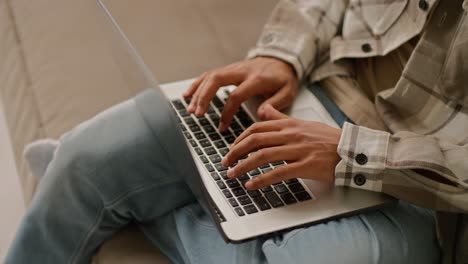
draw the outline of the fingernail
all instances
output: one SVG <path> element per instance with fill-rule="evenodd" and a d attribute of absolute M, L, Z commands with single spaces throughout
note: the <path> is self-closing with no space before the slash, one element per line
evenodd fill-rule
<path fill-rule="evenodd" d="M 226 131 L 226 125 L 221 121 L 220 120 L 219 127 L 219 129 L 222 133 L 225 129 Z"/>
<path fill-rule="evenodd" d="M 190 104 L 187 110 L 190 112 L 193 112 L 195 110 L 195 106 L 192 104 Z"/>
<path fill-rule="evenodd" d="M 224 157 L 221 162 L 222 162 L 223 166 L 226 166 L 228 162 L 227 157 Z"/>
<path fill-rule="evenodd" d="M 199 108 L 198 107 L 195 114 L 198 116 L 202 116 L 203 114 L 201 109 Z"/>
<path fill-rule="evenodd" d="M 230 178 L 234 177 L 234 174 L 233 169 L 229 169 L 227 172 L 227 176 Z"/>
<path fill-rule="evenodd" d="M 250 189 L 251 189 L 253 188 L 253 184 L 251 180 L 249 181 L 245 184 L 245 188 Z"/>

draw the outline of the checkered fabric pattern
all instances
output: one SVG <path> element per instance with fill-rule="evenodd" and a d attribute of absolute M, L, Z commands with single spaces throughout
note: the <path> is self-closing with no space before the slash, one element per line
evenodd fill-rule
<path fill-rule="evenodd" d="M 468 214 L 468 63 L 468 0 L 447 1 L 425 0 L 281 0 L 268 21 L 256 46 L 249 53 L 247 57 L 272 56 L 290 63 L 295 69 L 299 78 L 314 81 L 337 75 L 354 75 L 348 68 L 339 67 L 344 58 L 365 58 L 385 55 L 416 36 L 421 36 L 396 86 L 378 93 L 375 99 L 375 108 L 389 131 L 372 130 L 358 125 L 345 124 L 338 150 L 342 159 L 336 168 L 336 185 L 340 185 L 386 193 L 418 205 L 446 212 Z M 452 214 L 459 219 L 459 229 L 449 238 L 459 245 L 444 248 L 459 248 L 454 259 L 460 263 L 468 263 L 468 253 L 461 249 L 467 246 L 464 241 L 468 241 L 468 223 L 466 215 Z"/>

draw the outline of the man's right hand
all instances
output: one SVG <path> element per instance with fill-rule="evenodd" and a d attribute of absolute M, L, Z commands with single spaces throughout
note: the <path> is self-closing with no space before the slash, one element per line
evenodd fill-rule
<path fill-rule="evenodd" d="M 270 104 L 279 111 L 291 105 L 298 92 L 298 80 L 295 71 L 291 65 L 281 60 L 268 57 L 258 57 L 232 64 L 225 67 L 207 72 L 200 76 L 183 95 L 186 98 L 193 97 L 188 108 L 189 112 L 194 113 L 198 116 L 205 114 L 209 107 L 209 104 L 220 87 L 231 85 L 236 85 L 237 87 L 230 95 L 223 110 L 219 128 L 222 131 L 226 130 L 231 123 L 235 114 L 242 103 L 251 97 L 258 95 L 263 96 L 267 100 L 258 108 L 257 113 L 260 118 L 264 119 L 264 104 Z"/>

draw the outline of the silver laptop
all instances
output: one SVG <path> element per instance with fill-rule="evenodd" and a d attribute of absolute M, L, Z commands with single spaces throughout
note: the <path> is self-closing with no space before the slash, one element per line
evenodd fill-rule
<path fill-rule="evenodd" d="M 239 242 L 289 229 L 321 222 L 392 203 L 395 199 L 382 194 L 342 187 L 337 187 L 312 180 L 296 179 L 288 180 L 254 191 L 247 191 L 244 187 L 245 181 L 286 164 L 282 161 L 266 164 L 245 174 L 236 179 L 228 179 L 226 175 L 227 169 L 220 161 L 229 150 L 229 146 L 245 129 L 258 120 L 256 109 L 261 101 L 255 97 L 243 104 L 228 131 L 222 133 L 217 129 L 221 111 L 227 98 L 234 87 L 225 87 L 219 90 L 208 111 L 202 118 L 186 112 L 189 100 L 183 99 L 182 94 L 191 84 L 191 80 L 160 86 L 151 72 L 109 11 L 104 0 L 97 0 L 113 29 L 113 49 L 116 60 L 128 85 L 152 88 L 160 97 L 166 97 L 168 101 L 167 114 L 174 115 L 173 120 L 182 131 L 179 142 L 186 142 L 198 170 L 198 174 L 188 175 L 186 181 L 215 223 L 226 241 Z M 300 119 L 320 121 L 336 127 L 336 124 L 317 99 L 307 89 L 302 88 L 295 102 L 288 112 L 289 115 Z"/>

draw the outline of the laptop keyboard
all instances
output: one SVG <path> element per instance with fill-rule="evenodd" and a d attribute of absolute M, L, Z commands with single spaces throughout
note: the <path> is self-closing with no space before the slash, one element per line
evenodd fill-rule
<path fill-rule="evenodd" d="M 183 134 L 191 146 L 195 151 L 214 181 L 226 199 L 238 216 L 243 216 L 271 209 L 285 206 L 312 199 L 311 195 L 306 191 L 302 183 L 296 179 L 286 180 L 276 184 L 252 191 L 248 191 L 244 186 L 247 181 L 287 163 L 283 161 L 273 162 L 262 166 L 251 171 L 235 179 L 229 179 L 227 176 L 228 167 L 224 167 L 221 163 L 222 158 L 229 152 L 229 147 L 244 130 L 254 123 L 254 122 L 242 107 L 238 111 L 229 129 L 225 132 L 221 132 L 216 128 L 219 126 L 220 114 L 224 106 L 224 101 L 216 95 L 210 104 L 210 108 L 204 116 L 197 117 L 186 110 L 191 99 L 177 99 L 172 101 L 173 106 L 178 115 Z M 240 162 L 247 157 L 240 158 Z"/>

